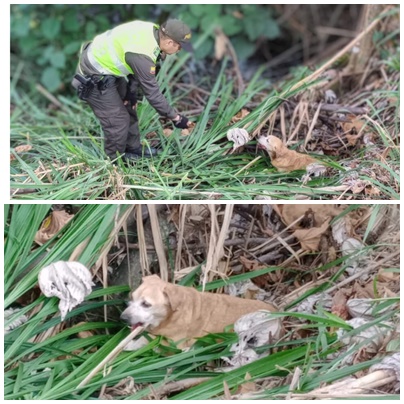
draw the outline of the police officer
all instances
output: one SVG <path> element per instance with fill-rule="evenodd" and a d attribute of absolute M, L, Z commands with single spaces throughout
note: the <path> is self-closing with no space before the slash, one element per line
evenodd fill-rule
<path fill-rule="evenodd" d="M 72 84 L 78 91 L 79 96 L 89 104 L 100 122 L 104 133 L 105 152 L 112 159 L 116 159 L 118 155 L 123 155 L 126 161 L 137 160 L 140 156 L 149 157 L 156 154 L 157 150 L 153 148 L 142 148 L 140 141 L 140 136 L 136 111 L 136 91 L 139 83 L 147 100 L 160 115 L 171 120 L 175 127 L 183 129 L 188 128 L 188 119 L 174 110 L 161 92 L 156 79 L 156 63 L 160 58 L 164 59 L 166 55 L 174 54 L 182 49 L 191 50 L 192 46 L 190 42 L 191 34 L 189 27 L 179 20 L 171 19 L 159 26 L 150 22 L 136 21 L 123 24 L 95 37 L 93 41 L 83 44 L 76 76 L 73 80 Z"/>

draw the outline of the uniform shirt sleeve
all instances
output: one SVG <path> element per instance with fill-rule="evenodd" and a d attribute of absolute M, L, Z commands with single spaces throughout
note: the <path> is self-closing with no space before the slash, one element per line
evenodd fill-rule
<path fill-rule="evenodd" d="M 155 65 L 151 59 L 147 56 L 128 52 L 125 56 L 126 63 L 131 67 L 142 89 L 147 100 L 161 116 L 171 119 L 175 118 L 177 116 L 177 112 L 170 106 L 167 100 L 161 92 L 155 76 Z"/>

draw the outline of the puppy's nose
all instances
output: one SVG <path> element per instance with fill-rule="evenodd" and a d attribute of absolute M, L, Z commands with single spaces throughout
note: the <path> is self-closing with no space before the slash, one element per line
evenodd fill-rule
<path fill-rule="evenodd" d="M 120 319 L 124 321 L 129 322 L 129 317 L 126 311 L 127 310 L 124 310 L 121 315 L 120 318 Z"/>

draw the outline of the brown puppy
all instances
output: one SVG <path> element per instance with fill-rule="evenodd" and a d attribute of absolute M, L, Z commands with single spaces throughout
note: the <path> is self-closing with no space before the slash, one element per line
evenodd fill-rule
<path fill-rule="evenodd" d="M 180 347 L 190 346 L 194 342 L 194 338 L 203 336 L 207 334 L 223 332 L 225 327 L 232 324 L 243 315 L 261 310 L 274 311 L 278 310 L 272 305 L 260 301 L 238 298 L 222 294 L 217 294 L 205 292 L 199 292 L 193 288 L 180 286 L 162 281 L 157 275 L 144 277 L 142 285 L 132 293 L 132 298 L 127 309 L 122 313 L 121 318 L 130 324 L 133 329 L 139 326 L 145 327 L 147 331 L 154 335 L 160 335 L 171 339 L 176 342 L 181 341 Z"/>
<path fill-rule="evenodd" d="M 280 139 L 272 135 L 267 136 L 262 136 L 258 137 L 258 144 L 268 152 L 273 166 L 277 168 L 281 172 L 290 172 L 296 170 L 305 170 L 308 165 L 318 161 L 308 155 L 296 152 L 287 148 Z"/>

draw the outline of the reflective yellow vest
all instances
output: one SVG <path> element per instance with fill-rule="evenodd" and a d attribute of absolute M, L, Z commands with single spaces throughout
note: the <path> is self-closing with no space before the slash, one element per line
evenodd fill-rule
<path fill-rule="evenodd" d="M 125 53 L 129 52 L 146 55 L 155 63 L 160 52 L 160 49 L 154 35 L 154 28 L 158 28 L 158 25 L 152 23 L 140 21 L 134 21 L 120 25 L 96 37 L 88 49 L 87 55 L 90 62 L 101 74 L 105 74 L 117 76 L 125 76 L 135 73 L 125 61 Z"/>

